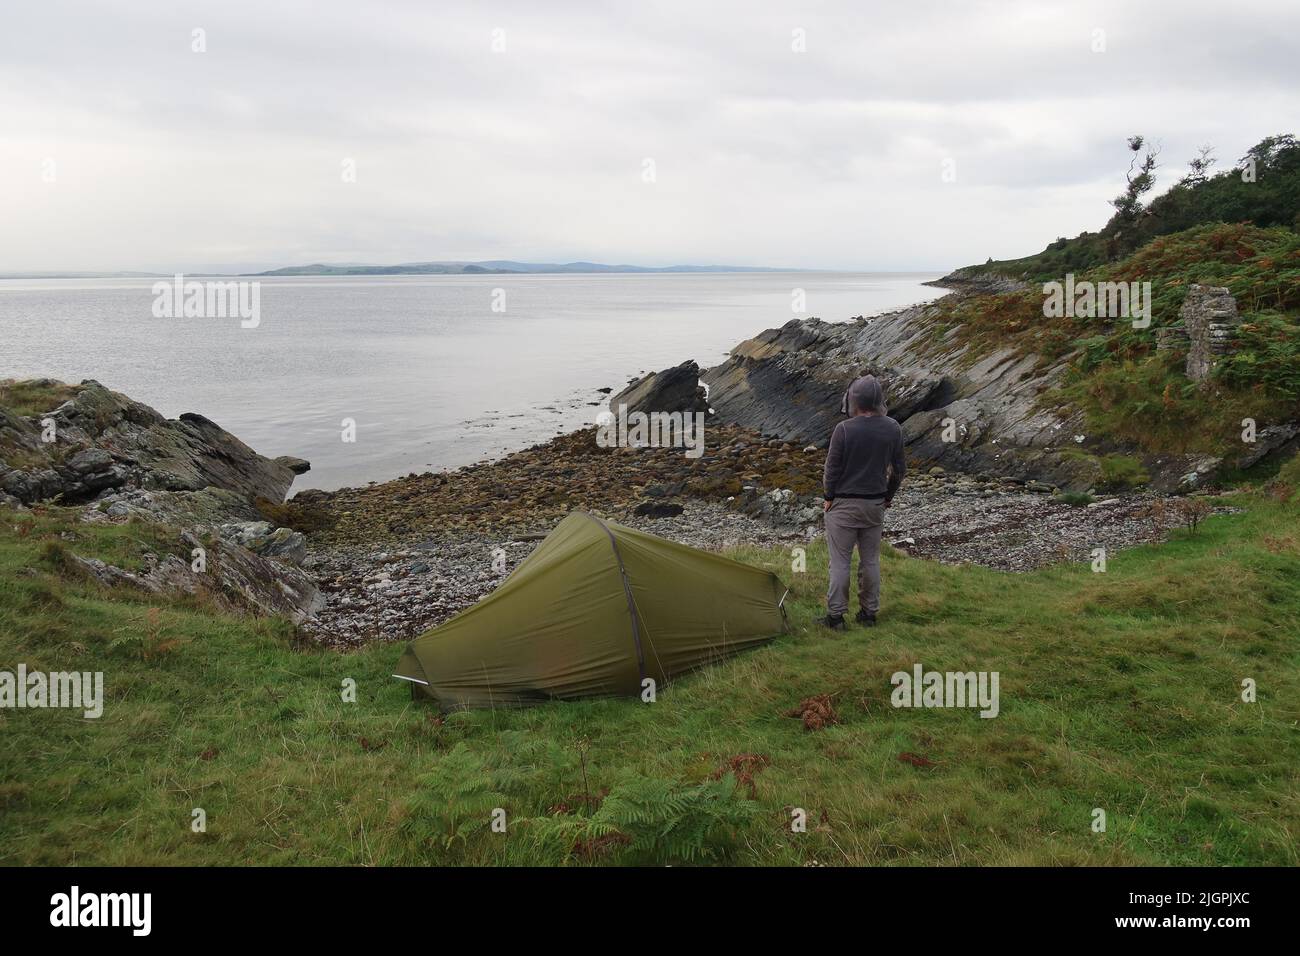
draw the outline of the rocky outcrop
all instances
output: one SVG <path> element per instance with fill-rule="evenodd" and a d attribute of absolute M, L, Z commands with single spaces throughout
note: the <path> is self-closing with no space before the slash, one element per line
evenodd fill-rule
<path fill-rule="evenodd" d="M 301 570 L 252 552 L 247 548 L 221 541 L 205 542 L 190 531 L 182 531 L 179 540 L 180 549 L 189 559 L 173 554 L 160 557 L 148 554 L 147 567 L 139 573 L 130 572 L 97 559 L 72 556 L 72 562 L 90 577 L 109 588 L 128 587 L 159 595 L 204 597 L 224 611 L 262 615 L 283 615 L 300 624 L 323 607 L 323 598 L 313 580 Z M 202 553 L 202 563 L 196 567 L 193 555 Z"/>
<path fill-rule="evenodd" d="M 85 502 L 110 489 L 142 488 L 175 491 L 198 491 L 209 488 L 229 491 L 250 500 L 259 497 L 281 503 L 295 477 L 311 467 L 302 459 L 266 459 L 204 416 L 184 413 L 177 420 L 166 419 L 153 409 L 88 379 L 74 388 L 74 396 L 45 414 L 25 418 L 0 407 L 0 491 L 24 503 L 57 498 L 66 503 Z"/>
<path fill-rule="evenodd" d="M 1084 490 L 1095 482 L 1096 472 L 1081 456 L 1066 454 L 1083 428 L 1077 410 L 1040 408 L 1037 397 L 1060 383 L 1071 356 L 1043 363 L 1038 356 L 1002 349 L 971 355 L 965 347 L 934 340 L 933 321 L 946 300 L 848 323 L 828 323 L 817 319 L 795 320 L 738 345 L 723 364 L 704 372 L 711 402 L 719 419 L 787 440 L 824 446 L 840 415 L 841 396 L 853 378 L 870 372 L 883 379 L 891 416 L 903 423 L 909 456 L 917 462 L 970 472 L 1042 480 L 1068 490 Z"/>
<path fill-rule="evenodd" d="M 209 488 L 198 492 L 139 489 L 125 489 L 104 494 L 85 508 L 84 520 L 95 521 L 104 520 L 117 521 L 133 519 L 207 530 L 232 522 L 254 522 L 262 520 L 262 516 L 248 499 L 234 492 L 215 488 Z"/>
<path fill-rule="evenodd" d="M 1240 469 L 1250 468 L 1266 459 L 1284 460 L 1300 452 L 1300 423 L 1292 422 L 1267 426 L 1259 430 L 1254 441 L 1236 463 L 1236 467 Z"/>
<path fill-rule="evenodd" d="M 628 412 L 709 412 L 709 402 L 704 388 L 699 385 L 699 367 L 695 361 L 689 360 L 678 366 L 649 374 L 632 382 L 609 401 L 609 410 L 617 415 L 620 407 L 625 405 Z"/>
<path fill-rule="evenodd" d="M 256 554 L 300 566 L 308 553 L 305 534 L 282 527 L 277 528 L 265 521 L 230 523 L 222 525 L 218 532 L 223 540 L 236 543 Z"/>
<path fill-rule="evenodd" d="M 957 269 L 941 278 L 924 284 L 959 291 L 969 294 L 1000 294 L 1021 291 L 1029 287 L 1027 283 L 1011 277 L 983 271 L 977 265 Z"/>
<path fill-rule="evenodd" d="M 867 373 L 878 375 L 885 387 L 890 415 L 902 423 L 909 459 L 923 468 L 936 465 L 963 472 L 1038 481 L 1070 492 L 1116 485 L 1105 473 L 1117 455 L 1132 458 L 1133 473 L 1155 490 L 1165 492 L 1199 488 L 1211 484 L 1223 466 L 1245 468 L 1292 453 L 1300 442 L 1298 423 L 1270 424 L 1242 454 L 1161 456 L 1089 437 L 1081 411 L 1055 398 L 1077 353 L 1068 353 L 1049 360 L 1013 349 L 966 344 L 950 321 L 966 292 L 1006 291 L 998 277 L 988 279 L 967 269 L 934 283 L 957 286 L 963 290 L 929 304 L 844 323 L 827 323 L 818 319 L 794 320 L 735 346 L 726 361 L 702 374 L 717 420 L 788 441 L 825 446 L 840 414 L 842 396 L 853 379 Z M 1207 382 L 1219 357 L 1233 349 L 1239 320 L 1235 301 L 1226 288 L 1192 285 L 1189 289 L 1178 324 L 1156 330 L 1158 349 L 1187 349 L 1186 373 L 1192 381 Z"/>
<path fill-rule="evenodd" d="M 324 602 L 313 579 L 301 569 L 308 550 L 304 534 L 263 521 L 255 508 L 242 494 L 210 487 L 198 492 L 130 489 L 104 495 L 84 508 L 82 520 L 89 523 L 143 521 L 179 529 L 182 555 L 192 555 L 192 549 L 203 547 L 205 567 L 195 571 L 190 560 L 174 556 L 154 560 L 145 572 L 135 575 L 93 559 L 77 558 L 83 569 L 105 586 L 128 586 L 159 594 L 208 596 L 224 610 L 262 615 L 283 614 L 300 623 L 313 615 Z"/>
<path fill-rule="evenodd" d="M 146 569 L 134 573 L 93 558 L 71 555 L 74 566 L 105 586 L 134 588 L 153 594 L 204 596 L 221 609 L 261 615 L 280 614 L 302 623 L 324 603 L 314 582 L 300 567 L 307 552 L 303 534 L 265 522 L 257 506 L 282 502 L 295 476 L 311 467 L 300 458 L 267 459 L 203 416 L 189 413 L 168 421 L 151 408 L 89 380 L 72 388 L 43 380 L 25 390 L 71 396 L 44 414 L 24 416 L 0 407 L 0 504 L 23 505 L 51 499 L 65 505 L 89 502 L 81 515 L 84 522 L 144 521 L 172 528 L 179 537 L 178 555 L 145 554 Z M 190 556 L 201 548 L 202 560 L 196 563 Z"/>

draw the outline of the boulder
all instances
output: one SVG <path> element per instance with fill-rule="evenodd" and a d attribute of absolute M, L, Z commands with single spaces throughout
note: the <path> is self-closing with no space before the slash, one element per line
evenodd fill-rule
<path fill-rule="evenodd" d="M 617 416 L 620 406 L 626 406 L 627 412 L 709 412 L 709 404 L 706 391 L 699 383 L 699 367 L 692 359 L 678 366 L 649 374 L 631 383 L 609 401 L 609 410 Z"/>
<path fill-rule="evenodd" d="M 278 464 L 287 468 L 295 475 L 302 475 L 311 470 L 310 462 L 304 459 L 292 456 L 280 456 L 273 460 Z"/>
<path fill-rule="evenodd" d="M 274 558 L 300 566 L 306 557 L 307 547 L 305 535 L 287 528 L 275 528 L 265 520 L 223 524 L 219 530 L 220 536 L 225 540 L 265 557 Z"/>
<path fill-rule="evenodd" d="M 109 470 L 115 465 L 112 455 L 104 449 L 92 447 L 77 452 L 68 459 L 65 465 L 66 469 L 77 475 L 82 476 Z"/>
<path fill-rule="evenodd" d="M 1237 467 L 1243 469 L 1249 468 L 1267 458 L 1275 456 L 1281 458 L 1295 453 L 1300 444 L 1300 423 L 1285 423 L 1266 427 L 1258 430 L 1255 441 L 1237 462 Z"/>

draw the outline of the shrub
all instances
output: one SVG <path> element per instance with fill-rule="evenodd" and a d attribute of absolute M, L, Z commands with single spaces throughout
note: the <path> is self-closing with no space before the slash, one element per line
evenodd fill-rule
<path fill-rule="evenodd" d="M 627 837 L 629 853 L 642 862 L 697 862 L 705 859 L 725 857 L 734 845 L 736 831 L 757 812 L 756 805 L 739 795 L 735 777 L 729 773 L 718 779 L 691 786 L 654 778 L 634 778 L 612 789 L 591 821 L 600 835 L 617 832 Z"/>
<path fill-rule="evenodd" d="M 1286 317 L 1275 313 L 1268 313 L 1253 317 L 1241 325 L 1238 331 L 1235 350 L 1225 357 L 1216 368 L 1216 377 L 1230 387 L 1239 388 L 1261 387 L 1274 396 L 1292 402 L 1300 401 L 1300 326 Z"/>

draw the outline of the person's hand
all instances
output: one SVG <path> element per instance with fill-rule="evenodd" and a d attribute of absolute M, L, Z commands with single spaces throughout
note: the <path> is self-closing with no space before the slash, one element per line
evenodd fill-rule
<path fill-rule="evenodd" d="M 824 500 L 823 507 L 824 511 L 829 511 L 834 500 Z"/>
<path fill-rule="evenodd" d="M 886 499 L 884 500 L 883 504 L 886 509 L 890 507 L 892 503 L 892 499 Z"/>

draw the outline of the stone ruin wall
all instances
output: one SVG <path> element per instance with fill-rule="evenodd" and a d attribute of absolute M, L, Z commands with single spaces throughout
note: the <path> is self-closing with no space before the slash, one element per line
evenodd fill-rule
<path fill-rule="evenodd" d="M 1180 324 L 1156 330 L 1157 350 L 1187 349 L 1186 373 L 1192 381 L 1205 382 L 1214 368 L 1216 357 L 1228 353 L 1233 347 L 1240 319 L 1235 300 L 1227 288 L 1191 284 L 1180 313 Z"/>

